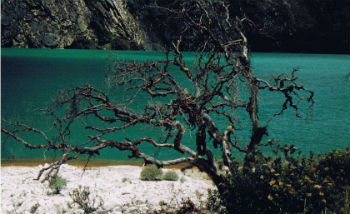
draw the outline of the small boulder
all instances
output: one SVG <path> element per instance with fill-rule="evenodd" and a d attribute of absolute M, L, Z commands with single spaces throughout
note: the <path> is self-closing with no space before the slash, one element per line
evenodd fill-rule
<path fill-rule="evenodd" d="M 44 45 L 49 47 L 53 47 L 57 45 L 59 40 L 59 36 L 55 34 L 51 33 L 46 33 L 43 37 L 42 41 Z"/>

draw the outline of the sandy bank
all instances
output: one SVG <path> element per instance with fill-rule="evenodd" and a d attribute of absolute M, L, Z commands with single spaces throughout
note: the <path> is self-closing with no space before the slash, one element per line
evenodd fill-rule
<path fill-rule="evenodd" d="M 91 168 L 92 167 L 118 166 L 123 165 L 139 166 L 143 166 L 144 162 L 141 160 L 134 160 L 130 159 L 126 160 L 101 159 L 94 159 L 87 161 L 86 159 L 79 159 L 77 160 L 72 160 L 69 162 L 69 166 L 70 165 L 82 168 L 83 167 L 84 167 L 88 161 L 87 167 Z M 1 159 L 1 167 L 35 167 L 39 165 L 43 165 L 46 163 L 51 163 L 57 161 L 57 157 L 56 159 L 52 158 L 46 158 L 45 160 L 41 158 L 29 158 L 27 159 Z M 176 164 L 178 165 L 174 165 L 165 167 L 165 168 L 176 169 L 180 169 L 188 165 L 186 164 Z"/>
<path fill-rule="evenodd" d="M 150 210 L 161 208 L 160 204 L 166 204 L 172 207 L 178 207 L 183 199 L 190 199 L 198 205 L 206 199 L 208 189 L 214 188 L 210 180 L 205 179 L 198 171 L 194 170 L 183 173 L 179 170 L 175 170 L 181 179 L 177 181 L 141 181 L 139 178 L 142 167 L 138 166 L 123 165 L 98 167 L 92 167 L 83 172 L 82 168 L 70 165 L 62 165 L 59 175 L 67 180 L 67 186 L 63 189 L 59 195 L 48 194 L 50 190 L 47 182 L 43 183 L 33 180 L 37 175 L 42 165 L 34 167 L 27 167 L 9 166 L 1 168 L 1 213 L 30 213 L 31 208 L 38 203 L 39 205 L 35 213 L 45 213 L 49 214 L 66 213 L 84 213 L 73 203 L 69 194 L 80 185 L 89 187 L 91 194 L 91 199 L 96 199 L 96 207 L 100 201 L 103 201 L 103 206 L 97 211 L 109 211 L 105 213 L 144 213 Z M 170 169 L 164 169 L 165 172 Z"/>

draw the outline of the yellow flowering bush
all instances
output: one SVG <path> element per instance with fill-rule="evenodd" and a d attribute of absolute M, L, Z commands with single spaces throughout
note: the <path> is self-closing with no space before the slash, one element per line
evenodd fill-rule
<path fill-rule="evenodd" d="M 236 172 L 233 176 L 227 177 L 229 183 L 231 188 L 227 189 L 227 194 L 220 198 L 230 213 L 320 213 L 326 210 L 330 213 L 341 213 L 339 210 L 349 210 L 346 200 L 346 194 L 350 189 L 350 153 L 348 150 L 344 151 L 334 151 L 324 154 L 315 155 L 312 153 L 306 157 L 299 154 L 293 154 L 297 149 L 293 146 L 284 146 L 279 148 L 280 152 L 273 156 L 258 156 L 254 172 L 243 172 L 240 162 L 235 162 Z M 282 153 L 283 156 L 277 155 Z"/>

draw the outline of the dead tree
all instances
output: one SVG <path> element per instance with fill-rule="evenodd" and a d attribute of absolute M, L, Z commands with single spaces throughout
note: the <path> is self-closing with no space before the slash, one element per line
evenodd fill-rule
<path fill-rule="evenodd" d="M 56 102 L 58 108 L 45 110 L 54 118 L 57 137 L 49 138 L 44 132 L 27 125 L 18 123 L 8 123 L 1 131 L 31 149 L 61 150 L 62 158 L 40 171 L 37 180 L 45 175 L 43 181 L 58 172 L 60 165 L 85 154 L 90 156 L 99 155 L 100 151 L 106 148 L 113 148 L 130 151 L 130 157 L 143 159 L 145 162 L 154 164 L 160 167 L 183 163 L 188 163 L 188 167 L 197 167 L 208 174 L 220 191 L 226 186 L 224 175 L 220 173 L 218 161 L 220 158 L 228 169 L 227 173 L 234 173 L 232 162 L 232 149 L 244 154 L 244 170 L 251 170 L 254 166 L 256 156 L 259 151 L 259 146 L 263 145 L 263 136 L 268 134 L 268 122 L 263 125 L 259 119 L 258 91 L 265 90 L 279 94 L 285 98 L 280 111 L 270 117 L 281 115 L 290 106 L 300 117 L 296 101 L 305 96 L 307 102 L 313 103 L 313 92 L 300 85 L 296 81 L 295 70 L 289 75 L 276 76 L 272 82 L 257 78 L 252 71 L 248 50 L 248 43 L 243 30 L 243 25 L 250 22 L 248 18 L 231 17 L 229 11 L 230 5 L 223 1 L 207 1 L 195 0 L 182 2 L 181 9 L 165 9 L 174 17 L 181 21 L 183 29 L 174 43 L 172 50 L 166 52 L 164 59 L 148 63 L 126 62 L 118 62 L 108 81 L 115 87 L 121 87 L 132 94 L 127 100 L 113 100 L 104 92 L 92 86 L 76 87 L 65 91 Z M 83 117 L 96 117 L 99 123 L 85 125 L 86 129 L 92 130 L 96 134 L 88 136 L 89 144 L 73 145 L 67 137 L 71 134 L 71 126 Z M 132 133 L 121 141 L 109 138 L 107 134 L 118 133 L 136 125 L 159 128 L 165 134 L 161 141 L 150 136 L 134 139 Z M 235 114 L 230 113 L 234 110 L 246 113 L 250 122 L 250 138 L 244 146 L 233 133 L 237 122 Z M 179 159 L 164 160 L 145 154 L 139 146 L 143 144 L 150 144 L 156 147 L 172 149 L 184 155 Z M 194 65 L 186 62 L 181 51 L 181 43 L 186 35 L 194 35 L 198 44 L 198 57 Z M 128 107 L 127 103 L 131 102 L 139 96 L 146 96 L 164 101 L 155 104 L 145 103 L 142 113 Z M 20 137 L 19 133 L 25 131 L 34 132 L 42 136 L 46 143 L 42 145 L 34 144 Z M 190 129 L 195 131 L 195 150 L 183 143 L 184 133 Z M 227 123 L 227 128 L 219 127 L 215 121 L 217 117 L 224 118 Z M 186 86 L 178 79 L 177 74 L 183 74 L 192 86 Z M 221 156 L 214 155 L 214 150 L 218 150 Z M 68 106 L 69 110 L 62 114 L 62 110 Z"/>

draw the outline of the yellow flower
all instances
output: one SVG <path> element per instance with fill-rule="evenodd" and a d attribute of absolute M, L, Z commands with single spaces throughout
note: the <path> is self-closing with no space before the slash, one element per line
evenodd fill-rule
<path fill-rule="evenodd" d="M 327 171 L 330 169 L 327 167 L 325 167 L 324 170 Z"/>
<path fill-rule="evenodd" d="M 296 193 L 294 189 L 292 187 L 289 191 L 290 194 L 295 194 Z"/>
<path fill-rule="evenodd" d="M 265 178 L 264 177 L 262 174 L 260 177 L 261 180 Z"/>
<path fill-rule="evenodd" d="M 228 133 L 229 132 L 233 132 L 234 130 L 233 131 L 233 126 L 231 125 L 230 124 L 227 128 Z"/>
<path fill-rule="evenodd" d="M 324 199 L 320 200 L 325 204 L 326 204 L 326 200 Z"/>
<path fill-rule="evenodd" d="M 279 186 L 282 186 L 284 183 L 283 182 L 279 180 Z"/>
<path fill-rule="evenodd" d="M 313 186 L 315 189 L 321 189 L 323 187 L 321 185 L 317 185 L 317 184 Z"/>
<path fill-rule="evenodd" d="M 312 180 L 307 176 L 305 176 L 305 180 L 312 184 L 313 183 L 315 182 Z"/>
<path fill-rule="evenodd" d="M 312 195 L 312 193 L 306 193 L 307 198 L 308 197 L 311 197 Z"/>
<path fill-rule="evenodd" d="M 273 174 L 276 176 L 280 176 L 280 174 L 278 173 Z"/>
<path fill-rule="evenodd" d="M 290 184 L 286 184 L 287 187 L 290 188 L 293 186 Z"/>
<path fill-rule="evenodd" d="M 297 167 L 293 165 L 292 164 L 290 168 L 294 170 L 294 169 L 298 168 Z"/>
<path fill-rule="evenodd" d="M 274 179 L 270 181 L 269 184 L 271 186 L 275 184 L 276 183 L 276 179 L 275 181 Z"/>
<path fill-rule="evenodd" d="M 323 192 L 319 192 L 320 197 L 321 196 L 324 196 L 324 193 Z"/>
<path fill-rule="evenodd" d="M 270 171 L 272 173 L 274 173 L 275 171 L 272 167 Z"/>
<path fill-rule="evenodd" d="M 182 69 L 185 71 L 189 71 L 189 68 L 185 67 Z"/>
<path fill-rule="evenodd" d="M 268 200 L 273 200 L 273 198 L 270 194 L 267 196 Z"/>

